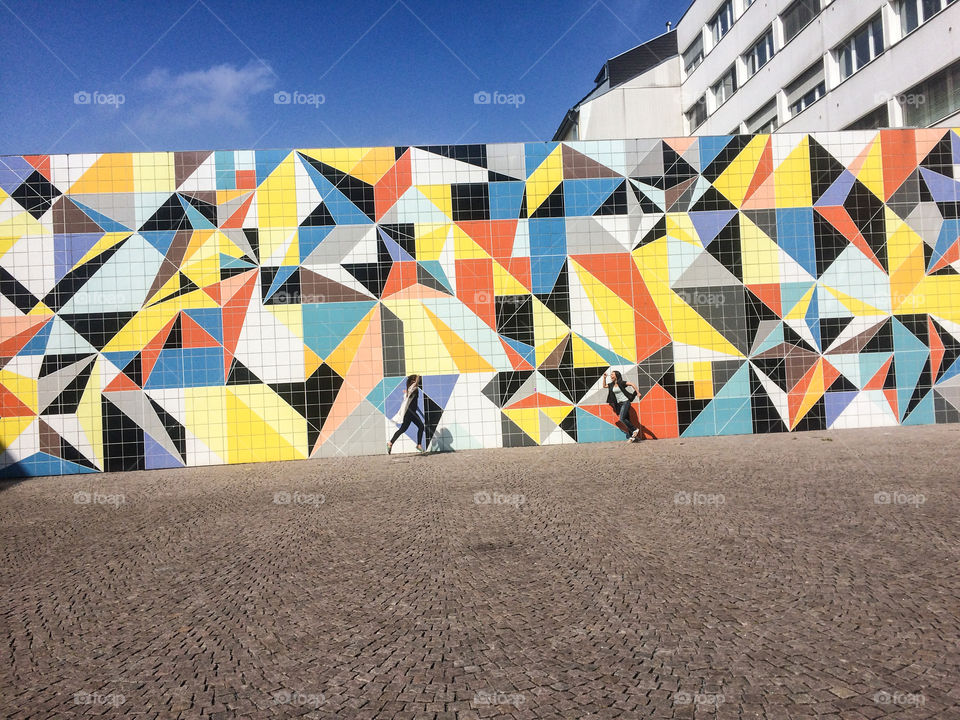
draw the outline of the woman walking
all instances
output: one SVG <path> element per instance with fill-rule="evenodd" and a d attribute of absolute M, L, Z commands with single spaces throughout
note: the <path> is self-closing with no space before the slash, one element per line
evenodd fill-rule
<path fill-rule="evenodd" d="M 392 452 L 393 445 L 401 435 L 407 431 L 411 423 L 417 427 L 417 450 L 423 453 L 422 440 L 423 442 L 424 424 L 418 414 L 418 403 L 421 379 L 419 375 L 413 374 L 406 379 L 406 388 L 404 392 L 405 397 L 399 415 L 401 419 L 401 425 L 387 445 L 388 455 Z"/>
<path fill-rule="evenodd" d="M 637 386 L 632 383 L 624 381 L 619 371 L 611 371 L 610 376 L 610 384 L 607 380 L 608 375 L 605 371 L 603 377 L 603 388 L 608 390 L 607 402 L 618 416 L 619 420 L 626 428 L 627 441 L 637 441 L 640 436 L 640 429 L 634 427 L 630 420 L 630 413 L 632 401 L 636 398 L 639 392 Z"/>

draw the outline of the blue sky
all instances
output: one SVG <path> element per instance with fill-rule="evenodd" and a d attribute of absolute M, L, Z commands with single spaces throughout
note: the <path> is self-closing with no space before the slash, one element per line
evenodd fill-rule
<path fill-rule="evenodd" d="M 0 154 L 247 148 L 363 146 L 549 140 L 567 109 L 591 89 L 593 80 L 604 60 L 665 31 L 666 20 L 678 21 L 688 0 L 557 0 L 553 2 L 429 0 L 248 3 L 220 0 L 65 2 L 0 0 L 0 35 L 6 59 L 0 72 Z M 488 105 L 475 103 L 476 93 L 491 93 Z"/>

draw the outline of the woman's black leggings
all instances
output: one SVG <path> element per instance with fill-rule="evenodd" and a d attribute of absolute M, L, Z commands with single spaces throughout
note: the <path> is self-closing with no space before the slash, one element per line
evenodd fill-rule
<path fill-rule="evenodd" d="M 390 442 L 393 445 L 400 436 L 406 432 L 412 422 L 417 428 L 417 445 L 421 447 L 424 433 L 424 425 L 417 414 L 415 408 L 406 413 L 404 417 L 401 425 L 392 438 Z"/>

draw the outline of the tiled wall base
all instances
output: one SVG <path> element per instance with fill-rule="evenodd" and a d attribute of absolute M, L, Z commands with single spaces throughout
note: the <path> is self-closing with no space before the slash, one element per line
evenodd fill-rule
<path fill-rule="evenodd" d="M 960 138 L 954 129 L 566 143 L 1 157 L 0 182 L 0 474 L 12 476 L 160 468 L 385 452 L 407 373 L 423 375 L 422 412 L 428 441 L 446 450 L 623 439 L 599 383 L 602 372 L 616 368 L 640 388 L 639 417 L 649 437 L 674 437 L 960 421 Z M 413 428 L 394 451 L 413 450 Z"/>

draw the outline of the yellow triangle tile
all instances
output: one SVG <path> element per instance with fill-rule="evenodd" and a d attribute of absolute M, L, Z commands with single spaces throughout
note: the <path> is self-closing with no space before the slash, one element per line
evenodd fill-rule
<path fill-rule="evenodd" d="M 391 146 L 370 149 L 356 165 L 350 171 L 351 175 L 369 184 L 374 184 L 388 171 L 395 165 L 395 149 Z"/>
<path fill-rule="evenodd" d="M 556 346 L 560 339 L 570 333 L 570 328 L 539 299 L 535 296 L 531 296 L 533 307 L 534 333 L 535 344 L 538 348 L 536 356 L 538 366 Z"/>
<path fill-rule="evenodd" d="M 454 226 L 449 223 L 438 224 L 434 223 L 417 223 L 415 229 L 417 258 L 422 261 L 439 260 L 444 247 L 451 236 L 451 231 Z"/>
<path fill-rule="evenodd" d="M 503 410 L 504 414 L 518 426 L 523 431 L 538 443 L 541 441 L 540 434 L 540 426 L 539 409 L 535 407 L 530 408 L 512 409 Z"/>
<path fill-rule="evenodd" d="M 301 305 L 292 304 L 265 305 L 264 309 L 269 312 L 295 336 L 302 339 L 304 337 L 303 324 L 303 314 Z"/>
<path fill-rule="evenodd" d="M 420 192 L 444 214 L 452 220 L 452 198 L 451 189 L 449 184 L 441 184 L 439 185 L 417 185 L 416 188 Z"/>
<path fill-rule="evenodd" d="M 632 256 L 643 281 L 648 285 L 658 283 L 669 284 L 669 265 L 668 242 L 665 236 L 632 251 Z"/>
<path fill-rule="evenodd" d="M 76 269 L 98 255 L 122 241 L 131 236 L 129 232 L 114 232 L 104 234 L 71 269 Z"/>
<path fill-rule="evenodd" d="M 769 140 L 769 135 L 758 135 L 753 138 L 734 160 L 721 174 L 713 184 L 716 189 L 738 208 L 742 205 L 744 197 L 752 182 L 756 170 Z"/>
<path fill-rule="evenodd" d="M 571 260 L 571 264 L 575 269 L 579 280 L 609 341 L 609 347 L 615 352 L 631 362 L 636 362 L 635 310 L 611 290 L 601 281 L 595 277 L 575 261 Z"/>
<path fill-rule="evenodd" d="M 41 301 L 28 312 L 27 315 L 32 316 L 52 316 L 55 312 L 49 308 Z"/>
<path fill-rule="evenodd" d="M 606 360 L 601 356 L 577 335 L 573 334 L 571 339 L 572 345 L 574 367 L 580 368 L 587 367 L 603 367 L 607 365 Z"/>
<path fill-rule="evenodd" d="M 93 449 L 96 461 L 99 467 L 103 468 L 103 447 L 101 394 L 101 366 L 102 360 L 98 357 L 94 364 L 85 389 L 78 404 L 76 414 L 79 423 L 90 445 Z"/>
<path fill-rule="evenodd" d="M 810 207 L 813 203 L 810 170 L 809 140 L 805 135 L 800 143 L 795 147 L 787 157 L 774 171 L 775 190 L 778 208 Z"/>
<path fill-rule="evenodd" d="M 569 333 L 568 330 L 561 335 L 539 342 L 535 347 L 535 353 L 536 361 L 538 366 L 545 361 Z"/>
<path fill-rule="evenodd" d="M 494 259 L 492 264 L 493 272 L 493 281 L 494 295 L 499 296 L 526 295 L 530 293 L 530 290 L 526 288 L 501 264 Z"/>
<path fill-rule="evenodd" d="M 530 175 L 526 182 L 527 212 L 531 216 L 543 202 L 560 184 L 563 180 L 562 147 L 559 143 L 557 146 Z"/>
<path fill-rule="evenodd" d="M 283 228 L 296 228 L 298 224 L 297 205 L 296 199 L 295 154 L 291 153 L 287 158 L 283 160 L 259 186 L 256 191 L 259 227 L 263 229 Z"/>
<path fill-rule="evenodd" d="M 289 267 L 293 266 L 297 266 L 300 264 L 299 251 L 299 232 L 295 231 L 292 235 L 290 243 L 281 265 Z"/>
<path fill-rule="evenodd" d="M 788 319 L 801 320 L 805 318 L 812 298 L 817 286 L 814 283 L 810 288 L 801 298 L 797 303 L 783 318 Z"/>
<path fill-rule="evenodd" d="M 956 289 L 956 276 L 926 276 L 912 293 L 912 304 L 921 310 L 913 310 L 912 312 L 921 312 L 936 316 L 960 324 L 960 294 Z"/>
<path fill-rule="evenodd" d="M 307 455 L 307 431 L 306 420 L 271 389 L 265 385 L 231 386 L 226 393 L 228 420 L 231 420 L 230 463 L 304 459 Z"/>
<path fill-rule="evenodd" d="M 224 204 L 243 196 L 251 193 L 252 189 L 246 189 L 222 190 L 216 190 L 216 203 L 220 205 Z"/>
<path fill-rule="evenodd" d="M 10 447 L 23 432 L 36 420 L 36 416 L 26 416 L 22 417 L 0 417 L 0 446 L 5 448 Z"/>
<path fill-rule="evenodd" d="M 455 257 L 458 260 L 475 259 L 487 259 L 492 257 L 465 232 L 457 226 L 453 225 L 451 231 L 453 235 Z"/>
<path fill-rule="evenodd" d="M 35 413 L 39 411 L 38 407 L 37 386 L 37 380 L 32 378 L 20 375 L 5 369 L 0 369 L 0 384 L 15 395 L 15 396 Z"/>
<path fill-rule="evenodd" d="M 794 429 L 807 413 L 824 394 L 823 360 L 819 359 L 812 380 L 797 411 L 796 417 L 790 429 Z"/>
<path fill-rule="evenodd" d="M 279 263 L 282 257 L 286 257 L 289 246 L 293 241 L 293 236 L 299 232 L 294 228 L 286 227 L 264 228 L 259 231 L 259 250 L 261 258 L 272 263 Z"/>
<path fill-rule="evenodd" d="M 184 389 L 185 427 L 191 433 L 224 463 L 229 462 L 229 442 L 235 440 L 227 411 L 227 387 L 197 387 Z"/>
<path fill-rule="evenodd" d="M 692 221 L 687 213 L 668 213 L 665 215 L 666 231 L 666 236 L 681 240 L 697 247 L 703 247 L 703 244 Z"/>
<path fill-rule="evenodd" d="M 299 152 L 323 163 L 331 166 L 344 173 L 351 174 L 353 169 L 364 157 L 371 148 L 332 148 L 301 150 Z M 389 148 L 392 156 L 394 148 Z"/>
<path fill-rule="evenodd" d="M 495 368 L 480 355 L 476 350 L 460 337 L 447 325 L 428 309 L 424 308 L 426 314 L 440 339 L 444 344 L 460 373 L 496 372 Z"/>
<path fill-rule="evenodd" d="M 573 409 L 573 406 L 555 406 L 551 407 L 545 407 L 539 408 L 539 411 L 548 417 L 554 424 L 559 425 L 570 413 Z"/>
<path fill-rule="evenodd" d="M 218 231 L 209 229 L 193 230 L 181 262 L 186 262 L 195 258 L 195 256 L 204 257 L 216 256 L 219 252 L 220 241 L 218 235 L 220 234 Z M 212 237 L 214 242 L 210 242 Z"/>
<path fill-rule="evenodd" d="M 133 155 L 129 153 L 107 153 L 100 156 L 81 176 L 69 189 L 69 194 L 102 193 L 130 193 L 135 192 L 133 163 Z"/>
<path fill-rule="evenodd" d="M 133 158 L 133 172 L 134 192 L 141 193 L 173 193 L 176 189 L 173 152 L 148 152 L 146 153 L 134 153 Z"/>
<path fill-rule="evenodd" d="M 327 364 L 342 377 L 346 377 L 373 316 L 373 310 L 371 310 L 329 355 L 326 360 Z"/>
<path fill-rule="evenodd" d="M 740 213 L 741 237 L 741 255 L 743 278 L 744 284 L 776 283 L 780 282 L 779 248 L 773 240 L 745 215 Z"/>
<path fill-rule="evenodd" d="M 451 374 L 459 372 L 459 368 L 451 356 L 422 304 L 415 300 L 406 300 L 388 299 L 382 303 L 403 322 L 405 363 L 407 367 L 416 368 L 418 373 L 425 375 Z"/>
<path fill-rule="evenodd" d="M 884 198 L 884 188 L 880 134 L 878 134 L 871 147 L 857 176 L 858 179 L 879 198 Z"/>
<path fill-rule="evenodd" d="M 305 377 L 308 378 L 323 364 L 323 359 L 315 353 L 308 347 L 304 346 L 304 361 Z"/>
<path fill-rule="evenodd" d="M 858 299 L 848 295 L 831 287 L 824 285 L 829 293 L 832 295 L 852 313 L 856 317 L 885 314 L 883 311 Z M 802 318 L 803 314 L 798 317 Z"/>

